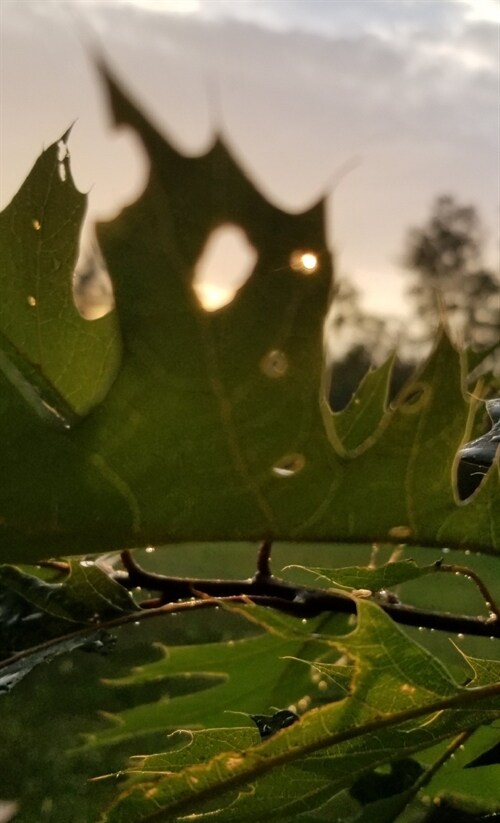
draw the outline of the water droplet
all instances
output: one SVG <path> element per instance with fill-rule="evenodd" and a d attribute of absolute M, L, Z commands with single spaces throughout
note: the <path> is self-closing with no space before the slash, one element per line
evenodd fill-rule
<path fill-rule="evenodd" d="M 466 556 L 470 556 L 471 555 L 471 551 L 467 549 L 464 553 Z"/>
<path fill-rule="evenodd" d="M 302 621 L 303 624 L 307 624 L 307 619 L 305 618 L 303 618 Z"/>
<path fill-rule="evenodd" d="M 37 304 L 36 298 L 32 295 L 28 295 L 27 300 L 28 305 L 35 307 Z"/>
<path fill-rule="evenodd" d="M 457 636 L 458 639 L 460 640 L 464 639 L 464 634 L 460 633 L 458 633 Z"/>
<path fill-rule="evenodd" d="M 133 625 L 135 626 L 139 626 L 140 625 L 140 621 L 134 621 Z"/>
<path fill-rule="evenodd" d="M 320 680 L 317 685 L 318 690 L 324 692 L 328 689 L 328 685 L 327 681 L 323 680 Z"/>
<path fill-rule="evenodd" d="M 64 182 L 66 181 L 66 176 L 67 178 L 65 164 L 61 161 L 58 165 L 58 173 L 61 181 Z"/>
<path fill-rule="evenodd" d="M 305 457 L 301 454 L 297 453 L 293 453 L 284 456 L 279 460 L 276 463 L 272 468 L 272 473 L 276 476 L 282 478 L 287 478 L 297 474 L 305 467 Z"/>
<path fill-rule="evenodd" d="M 33 219 L 32 221 L 32 225 L 35 230 L 38 231 L 41 229 L 41 224 L 39 220 L 37 219 Z"/>
<path fill-rule="evenodd" d="M 145 550 L 146 553 L 151 553 L 155 552 L 155 548 L 151 546 L 147 546 Z"/>
<path fill-rule="evenodd" d="M 441 550 L 443 554 L 447 554 L 450 553 L 450 549 L 446 547 Z"/>
<path fill-rule="evenodd" d="M 288 369 L 288 361 L 286 355 L 281 351 L 276 349 L 270 351 L 261 359 L 260 364 L 261 371 L 268 377 L 274 379 L 283 377 L 286 373 Z"/>
<path fill-rule="evenodd" d="M 424 627 L 423 626 L 419 626 L 418 629 L 419 632 L 423 632 L 424 631 Z"/>
<path fill-rule="evenodd" d="M 290 256 L 289 264 L 292 270 L 306 275 L 310 275 L 316 273 L 319 267 L 319 260 L 317 255 L 313 252 L 309 250 L 295 250 Z"/>

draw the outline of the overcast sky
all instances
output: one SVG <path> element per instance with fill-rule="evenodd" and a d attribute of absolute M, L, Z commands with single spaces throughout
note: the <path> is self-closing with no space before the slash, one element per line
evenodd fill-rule
<path fill-rule="evenodd" d="M 282 207 L 302 210 L 325 191 L 332 191 L 340 169 L 355 164 L 329 199 L 329 237 L 339 253 L 339 268 L 364 289 L 366 308 L 383 313 L 399 311 L 397 300 L 408 284 L 400 263 L 406 230 L 425 221 L 435 195 L 448 192 L 478 207 L 487 231 L 487 264 L 497 268 L 500 209 L 500 8 L 499 0 L 69 0 L 1 0 L 1 58 L 0 191 L 2 207 L 12 198 L 42 147 L 56 140 L 76 118 L 70 144 L 75 181 L 81 189 L 90 191 L 90 214 L 105 219 L 138 195 L 145 180 L 146 163 L 132 134 L 111 132 L 97 81 L 83 44 L 90 31 L 99 38 L 112 66 L 161 128 L 185 150 L 195 154 L 208 149 L 214 128 L 221 130 L 265 194 Z"/>

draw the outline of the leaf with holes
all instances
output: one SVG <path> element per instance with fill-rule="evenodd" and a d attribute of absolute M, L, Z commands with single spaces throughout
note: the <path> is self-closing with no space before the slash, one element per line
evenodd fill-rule
<path fill-rule="evenodd" d="M 59 162 L 55 146 L 42 156 L 18 196 L 4 213 L 4 253 L 12 268 L 5 289 L 19 325 L 8 350 L 1 379 L 4 434 L 2 459 L 4 483 L 0 484 L 1 531 L 6 555 L 27 560 L 39 557 L 50 544 L 51 552 L 88 551 L 184 540 L 251 540 L 264 538 L 324 541 L 382 540 L 495 549 L 500 543 L 499 475 L 495 466 L 473 498 L 460 504 L 454 488 L 454 457 L 466 434 L 471 411 L 462 389 L 464 362 L 443 334 L 429 359 L 390 408 L 385 405 L 391 362 L 367 377 L 349 408 L 333 415 L 323 395 L 323 327 L 331 286 L 331 260 L 325 237 L 323 200 L 301 214 L 288 214 L 266 202 L 220 139 L 203 157 L 184 157 L 153 128 L 105 69 L 101 70 L 117 123 L 130 125 L 142 139 L 151 164 L 149 183 L 140 200 L 99 230 L 99 238 L 113 282 L 123 350 L 120 368 L 110 389 L 108 350 L 116 356 L 115 338 L 105 336 L 116 321 L 112 317 L 92 323 L 80 319 L 68 298 L 83 198 L 72 189 L 67 158 Z M 211 313 L 201 308 L 193 286 L 194 272 L 219 228 L 229 224 L 242 230 L 257 257 L 253 273 L 229 304 Z M 63 417 L 70 428 L 58 430 L 34 414 L 31 406 L 60 407 L 44 393 L 46 386 L 81 413 L 100 400 L 83 420 Z M 18 220 L 27 250 L 20 253 Z M 62 161 L 67 180 L 56 178 Z"/>

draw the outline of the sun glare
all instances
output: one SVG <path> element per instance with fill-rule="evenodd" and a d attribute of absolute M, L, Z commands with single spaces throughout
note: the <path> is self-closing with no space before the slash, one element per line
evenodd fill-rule
<path fill-rule="evenodd" d="M 234 290 L 211 284 L 203 283 L 194 283 L 193 286 L 196 296 L 203 309 L 207 311 L 215 311 L 230 303 L 234 295 Z"/>
<path fill-rule="evenodd" d="M 203 309 L 207 311 L 214 311 L 230 303 L 236 292 L 250 276 L 257 262 L 258 256 L 257 251 L 249 241 L 245 232 L 240 226 L 227 223 L 219 226 L 210 233 L 200 256 L 194 268 L 193 288 L 196 296 Z"/>
<path fill-rule="evenodd" d="M 319 264 L 318 258 L 316 254 L 310 251 L 297 250 L 293 252 L 290 257 L 290 266 L 293 271 L 305 274 L 312 274 L 317 271 Z"/>

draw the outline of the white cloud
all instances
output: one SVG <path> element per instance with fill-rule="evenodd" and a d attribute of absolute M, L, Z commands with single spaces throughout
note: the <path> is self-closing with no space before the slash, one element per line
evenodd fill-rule
<path fill-rule="evenodd" d="M 483 21 L 500 25 L 500 4 L 499 0 L 457 0 L 465 5 L 465 14 L 467 19 L 471 21 Z"/>

